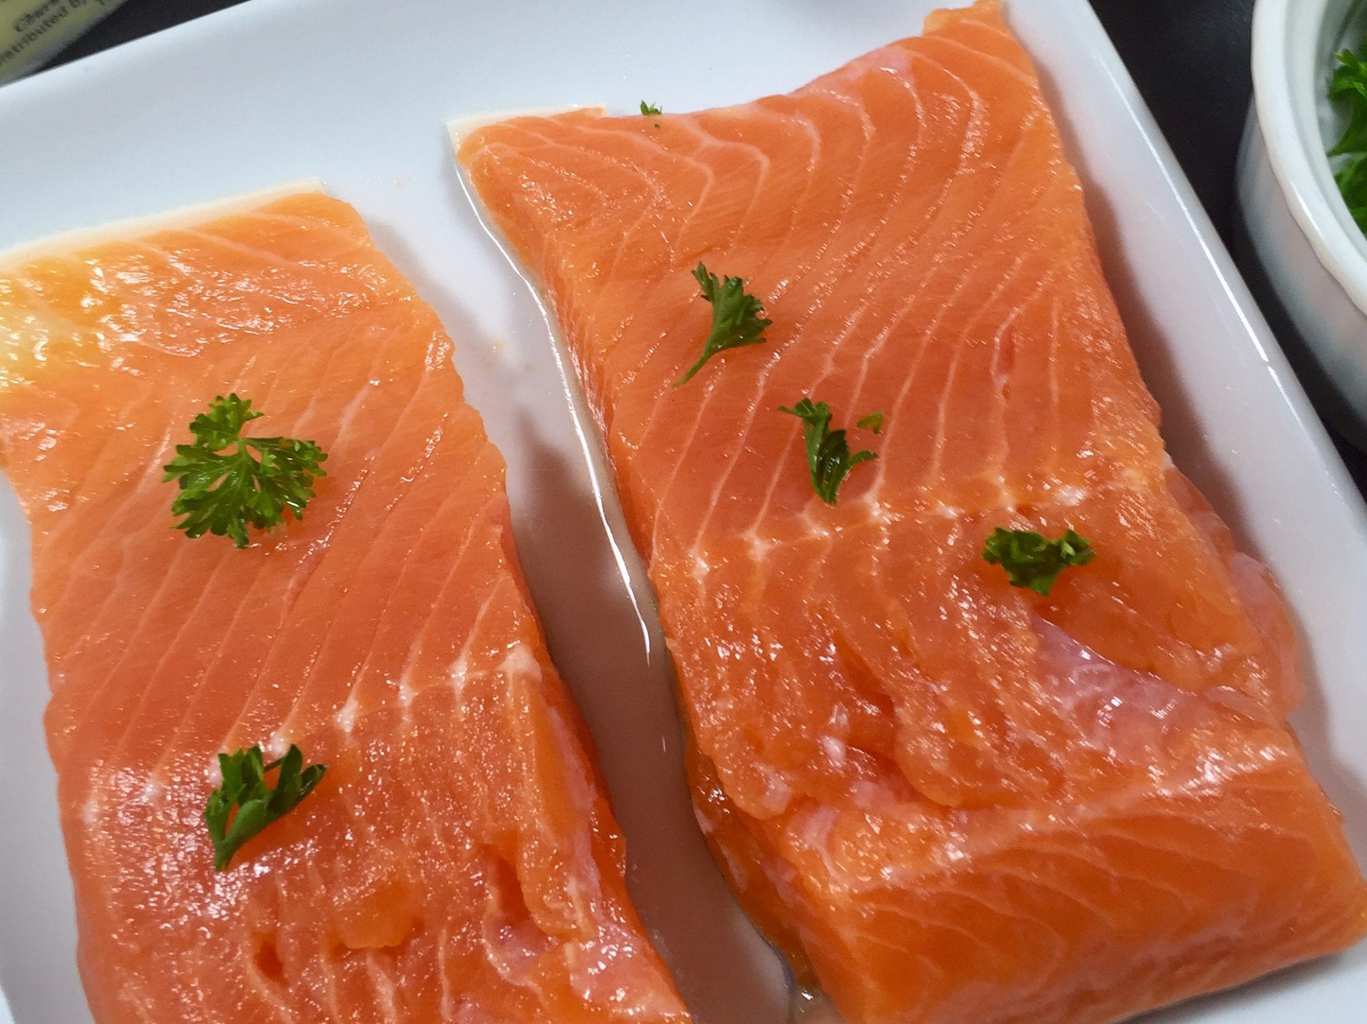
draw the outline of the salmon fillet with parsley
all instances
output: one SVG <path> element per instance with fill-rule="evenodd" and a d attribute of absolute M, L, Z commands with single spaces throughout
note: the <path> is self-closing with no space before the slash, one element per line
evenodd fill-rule
<path fill-rule="evenodd" d="M 1301 698 L 1300 664 L 1286 609 L 1268 570 L 1236 549 L 1227 528 L 1172 464 L 1100 267 L 1080 188 L 1028 57 L 991 1 L 930 16 L 924 36 L 894 43 L 786 95 L 699 113 L 611 117 L 583 111 L 497 122 L 459 139 L 458 157 L 489 217 L 544 290 L 600 427 L 626 514 L 658 595 L 691 742 L 691 775 L 698 818 L 739 897 L 804 977 L 819 983 L 853 1024 L 1086 1024 L 1119 1020 L 1348 946 L 1367 931 L 1367 892 L 1334 810 L 1311 775 L 1285 718 Z M 1063 570 L 1047 595 L 1018 586 L 982 555 L 997 528 L 1083 536 L 1096 557 Z M 760 339 L 719 352 L 681 385 L 709 336 L 712 313 L 691 273 L 700 261 L 711 274 L 739 276 L 772 321 Z M 832 506 L 814 492 L 801 424 L 781 411 L 806 397 L 829 404 L 831 424 L 878 458 L 848 468 Z"/>
<path fill-rule="evenodd" d="M 588 740 L 550 660 L 513 551 L 502 460 L 463 394 L 441 323 L 379 252 L 352 208 L 317 191 L 300 191 L 160 227 L 120 230 L 101 241 L 65 242 L 0 262 L 0 458 L 33 527 L 33 610 L 43 633 L 52 691 L 46 722 L 76 898 L 82 976 L 96 1021 L 180 1024 L 347 1021 L 554 1022 L 684 1022 L 688 1017 L 625 892 L 622 841 L 588 756 Z M 175 488 L 161 469 L 217 393 L 248 397 L 264 415 L 243 432 L 315 440 L 328 454 L 303 520 L 253 534 L 246 550 L 211 534 L 193 540 L 172 528 Z M 220 780 L 215 755 L 258 744 L 275 757 L 292 744 L 328 771 L 312 793 L 246 843 L 221 873 L 205 820 L 206 801 Z"/>

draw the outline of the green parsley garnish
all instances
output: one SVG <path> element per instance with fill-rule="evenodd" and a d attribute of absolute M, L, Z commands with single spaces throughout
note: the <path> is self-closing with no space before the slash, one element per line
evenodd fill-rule
<path fill-rule="evenodd" d="M 193 539 L 207 532 L 231 537 L 239 549 L 248 545 L 247 524 L 261 529 L 279 524 L 287 512 L 298 519 L 314 493 L 314 478 L 326 475 L 320 465 L 328 456 L 313 442 L 280 437 L 241 437 L 242 425 L 263 415 L 251 409 L 251 402 L 231 394 L 214 398 L 207 412 L 197 415 L 188 427 L 195 437 L 195 443 L 176 446 L 176 457 L 165 468 L 165 481 L 178 480 L 180 491 L 172 506 L 172 515 L 186 517 L 174 525 Z"/>
<path fill-rule="evenodd" d="M 808 397 L 804 397 L 793 407 L 780 407 L 779 411 L 796 416 L 803 420 L 806 452 L 813 486 L 819 497 L 828 504 L 835 505 L 839 488 L 842 482 L 855 465 L 878 458 L 874 452 L 865 450 L 851 454 L 844 429 L 830 430 L 831 410 L 826 402 L 814 402 Z"/>
<path fill-rule="evenodd" d="M 1058 576 L 1065 567 L 1086 565 L 1094 558 L 1095 552 L 1089 542 L 1070 528 L 1059 540 L 1050 541 L 1037 532 L 1025 530 L 1009 530 L 998 527 L 987 539 L 982 556 L 987 563 L 1002 565 L 1012 586 L 1030 589 L 1044 596 L 1048 595 Z"/>
<path fill-rule="evenodd" d="M 701 356 L 675 383 L 676 388 L 687 382 L 717 353 L 733 348 L 757 343 L 763 340 L 763 332 L 773 322 L 763 317 L 764 310 L 761 301 L 745 292 L 743 279 L 736 277 L 724 277 L 721 281 L 700 262 L 692 274 L 701 287 L 701 297 L 713 305 L 713 324 Z"/>
<path fill-rule="evenodd" d="M 642 100 L 640 103 L 640 113 L 645 116 L 659 116 L 663 113 L 660 107 Z"/>
<path fill-rule="evenodd" d="M 856 425 L 858 428 L 870 431 L 876 435 L 880 434 L 885 420 L 885 415 L 881 412 L 875 411 L 864 416 L 857 420 Z"/>
<path fill-rule="evenodd" d="M 1367 153 L 1354 155 L 1335 172 L 1335 179 L 1351 214 L 1361 230 L 1367 233 Z"/>
<path fill-rule="evenodd" d="M 1345 49 L 1335 55 L 1337 66 L 1331 79 L 1328 94 L 1331 100 L 1341 101 L 1348 111 L 1349 121 L 1337 143 L 1327 152 L 1330 157 L 1347 157 L 1335 171 L 1335 178 L 1348 209 L 1362 230 L 1367 231 L 1367 43 L 1358 53 Z"/>
<path fill-rule="evenodd" d="M 297 746 L 291 745 L 285 757 L 264 765 L 261 748 L 257 746 L 218 756 L 223 781 L 221 786 L 213 791 L 208 799 L 204 815 L 215 848 L 215 870 L 224 871 L 237 851 L 244 843 L 295 807 L 312 792 L 326 772 L 326 766 L 318 763 L 303 769 L 303 755 Z M 271 790 L 265 779 L 266 773 L 279 768 L 276 787 Z M 235 806 L 236 814 L 229 818 Z"/>

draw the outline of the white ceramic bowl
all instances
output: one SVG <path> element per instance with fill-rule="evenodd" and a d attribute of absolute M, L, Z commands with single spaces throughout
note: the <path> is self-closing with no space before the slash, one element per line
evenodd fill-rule
<path fill-rule="evenodd" d="M 1346 46 L 1356 49 L 1367 36 L 1367 6 L 1360 0 L 1258 0 L 1254 14 L 1252 65 L 1254 96 L 1238 166 L 1238 194 L 1246 236 L 1260 269 L 1300 338 L 1287 340 L 1288 353 L 1323 412 L 1358 446 L 1367 448 L 1367 239 L 1353 220 L 1338 191 L 1325 150 L 1335 142 L 1342 122 L 1325 95 L 1336 51 Z"/>

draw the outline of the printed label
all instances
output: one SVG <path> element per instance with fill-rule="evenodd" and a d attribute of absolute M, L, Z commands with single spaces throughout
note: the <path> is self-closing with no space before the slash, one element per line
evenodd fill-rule
<path fill-rule="evenodd" d="M 0 0 L 0 82 L 10 81 L 37 67 L 107 14 L 122 4 L 125 0 Z"/>

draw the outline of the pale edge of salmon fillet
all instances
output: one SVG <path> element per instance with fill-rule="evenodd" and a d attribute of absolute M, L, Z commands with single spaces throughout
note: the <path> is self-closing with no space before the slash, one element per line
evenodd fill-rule
<path fill-rule="evenodd" d="M 522 117 L 452 134 L 469 193 L 551 312 L 599 428 L 629 525 L 649 569 L 678 677 L 699 822 L 741 900 L 802 976 L 819 982 L 853 1024 L 964 1022 L 1087 1024 L 1121 1019 L 1348 946 L 1367 932 L 1367 890 L 1334 810 L 1312 778 L 1284 716 L 1301 698 L 1296 640 L 1277 586 L 1164 454 L 1156 417 L 1103 277 L 1080 191 L 1030 63 L 991 0 L 929 16 L 926 34 L 873 52 L 789 95 L 693 114 Z M 875 462 L 854 471 L 834 510 L 812 498 L 797 424 L 774 413 L 805 394 L 831 401 L 840 427 L 873 408 L 890 413 Z M 1095 563 L 1064 574 L 1050 599 L 1020 593 L 978 555 L 997 524 L 1057 532 L 1074 523 L 1098 544 Z M 674 386 L 707 337 L 709 312 L 688 272 L 702 260 L 714 274 L 741 275 L 773 320 L 767 344 L 720 355 L 687 387 Z M 857 331 L 830 298 L 843 288 L 863 301 Z M 971 272 L 984 279 L 956 305 L 956 283 Z M 872 210 L 857 222 L 860 182 Z M 926 413 L 907 393 L 939 399 Z"/>
<path fill-rule="evenodd" d="M 20 243 L 0 251 L 0 269 L 8 269 L 47 256 L 54 256 L 158 232 L 187 227 L 268 204 L 274 200 L 301 193 L 326 193 L 322 178 L 302 178 L 229 196 L 207 200 L 149 214 L 117 218 L 95 226 L 85 226 L 59 232 L 34 240 Z"/>
<path fill-rule="evenodd" d="M 33 610 L 42 631 L 53 696 L 46 716 L 79 923 L 81 973 L 97 1021 L 257 1022 L 267 1020 L 687 1021 L 687 1015 L 625 892 L 623 844 L 590 757 L 591 743 L 550 660 L 515 557 L 501 459 L 461 394 L 448 339 L 435 315 L 377 249 L 356 212 L 309 182 L 31 244 L 0 263 L 0 459 L 33 528 Z M 266 414 L 246 432 L 314 438 L 330 455 L 304 519 L 261 535 L 243 552 L 221 537 L 190 540 L 170 527 L 173 490 L 159 471 L 213 395 L 236 389 Z M 329 769 L 318 791 L 244 847 L 228 871 L 216 874 L 203 814 L 220 752 L 258 743 L 277 756 L 289 741 Z"/>

